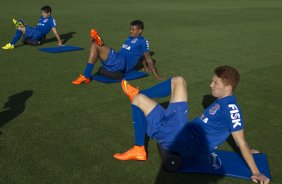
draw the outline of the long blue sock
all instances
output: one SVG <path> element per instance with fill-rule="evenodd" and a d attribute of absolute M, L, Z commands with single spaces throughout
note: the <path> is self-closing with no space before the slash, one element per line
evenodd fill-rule
<path fill-rule="evenodd" d="M 147 123 L 145 116 L 143 112 L 140 108 L 135 105 L 132 104 L 132 114 L 134 130 L 135 144 L 136 145 L 140 146 L 144 146 L 145 144 L 146 127 Z"/>
<path fill-rule="evenodd" d="M 19 39 L 20 41 L 21 35 L 22 37 L 22 32 L 19 30 L 17 30 L 11 42 L 10 43 L 10 44 L 15 45 L 15 44 Z"/>
<path fill-rule="evenodd" d="M 144 90 L 140 90 L 140 93 L 145 95 L 149 97 L 150 98 L 160 98 L 165 97 L 171 95 L 171 78 L 158 84 L 150 88 Z"/>
<path fill-rule="evenodd" d="M 87 63 L 84 73 L 84 75 L 86 78 L 90 78 L 91 76 L 92 71 L 94 67 L 94 64 L 90 63 Z"/>

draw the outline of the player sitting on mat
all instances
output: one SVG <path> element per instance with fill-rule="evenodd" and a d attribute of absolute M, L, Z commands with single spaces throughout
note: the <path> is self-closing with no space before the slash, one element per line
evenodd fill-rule
<path fill-rule="evenodd" d="M 91 81 L 91 74 L 95 64 L 99 58 L 102 64 L 103 68 L 104 69 L 110 72 L 121 72 L 126 73 L 132 71 L 135 67 L 140 58 L 144 55 L 146 61 L 154 75 L 158 79 L 162 79 L 158 74 L 153 61 L 150 54 L 149 49 L 149 42 L 143 37 L 141 35 L 144 29 L 144 25 L 142 21 L 136 20 L 131 22 L 130 35 L 124 43 L 121 48 L 119 52 L 117 52 L 110 48 L 106 46 L 99 35 L 95 29 L 92 29 L 90 35 L 91 33 L 92 43 L 90 49 L 89 59 L 85 69 L 83 75 L 81 74 L 76 80 L 72 81 L 73 84 L 77 84 L 88 83 Z"/>
<path fill-rule="evenodd" d="M 181 77 L 177 77 L 167 80 L 148 89 L 140 91 L 124 80 L 120 83 L 124 92 L 129 98 L 132 103 L 132 111 L 135 136 L 135 143 L 134 147 L 123 153 L 119 153 L 112 155 L 119 160 L 147 160 L 147 155 L 145 148 L 145 132 L 150 137 L 155 140 L 165 149 L 171 152 L 176 153 L 183 157 L 195 156 L 212 151 L 224 142 L 228 138 L 231 133 L 240 150 L 244 159 L 252 172 L 252 181 L 257 182 L 269 183 L 269 179 L 264 175 L 259 172 L 253 157 L 244 136 L 244 124 L 241 112 L 236 99 L 233 93 L 239 81 L 240 76 L 237 70 L 229 66 L 222 66 L 215 69 L 210 86 L 212 95 L 218 99 L 204 111 L 202 115 L 188 123 L 188 110 L 189 112 L 186 84 L 185 80 Z M 170 103 L 166 110 L 150 98 L 160 98 L 171 95 Z"/>
<path fill-rule="evenodd" d="M 45 6 L 41 8 L 42 12 L 42 15 L 39 20 L 36 28 L 33 28 L 25 25 L 24 21 L 20 20 L 13 19 L 13 22 L 16 26 L 17 31 L 13 38 L 11 42 L 2 47 L 4 49 L 14 49 L 14 46 L 19 39 L 20 41 L 22 34 L 23 36 L 23 42 L 24 44 L 35 45 L 40 45 L 45 41 L 46 37 L 47 34 L 52 30 L 54 34 L 58 41 L 58 45 L 61 46 L 62 44 L 61 40 L 56 28 L 56 24 L 55 20 L 51 15 L 51 11 L 52 11 L 50 6 Z"/>

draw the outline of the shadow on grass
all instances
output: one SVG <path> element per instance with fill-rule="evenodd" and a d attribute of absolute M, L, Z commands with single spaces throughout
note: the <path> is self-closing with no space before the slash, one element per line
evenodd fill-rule
<path fill-rule="evenodd" d="M 24 112 L 25 108 L 25 104 L 28 99 L 33 95 L 33 91 L 31 90 L 27 90 L 10 96 L 8 99 L 8 100 L 4 105 L 5 110 L 1 112 L 0 113 L 0 127 L 1 127 L 17 117 L 22 113 Z"/>
<path fill-rule="evenodd" d="M 75 33 L 76 35 L 76 32 L 68 32 L 70 33 L 60 34 L 60 39 L 61 37 L 62 43 L 63 45 L 67 43 L 67 41 L 71 39 L 72 38 Z M 46 39 L 44 43 L 48 43 L 57 41 L 57 38 L 55 37 L 51 38 Z"/>

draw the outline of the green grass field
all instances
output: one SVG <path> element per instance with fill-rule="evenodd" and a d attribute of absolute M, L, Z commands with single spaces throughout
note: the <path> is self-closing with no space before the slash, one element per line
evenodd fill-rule
<path fill-rule="evenodd" d="M 241 81 L 235 93 L 244 114 L 246 138 L 250 146 L 267 154 L 274 183 L 281 183 L 281 142 L 282 88 L 281 84 L 282 72 L 282 0 L 240 0 L 236 1 L 226 0 L 177 0 L 173 1 L 165 0 L 121 1 L 109 0 L 96 2 L 88 0 L 80 1 L 52 0 L 39 2 L 14 0 L 15 1 L 0 1 L 0 45 L 2 46 L 9 42 L 15 31 L 11 18 L 22 18 L 31 26 L 35 26 L 40 15 L 40 8 L 46 4 L 51 5 L 58 25 L 58 30 L 64 39 L 66 45 L 74 45 L 86 48 L 82 51 L 54 54 L 49 54 L 38 51 L 39 48 L 57 45 L 51 32 L 48 36 L 49 42 L 39 47 L 23 46 L 19 42 L 16 49 L 7 51 L 0 49 L 0 184 L 23 183 L 35 184 L 48 183 L 100 183 L 142 183 L 146 184 L 187 183 L 204 184 L 215 183 L 242 184 L 251 182 L 245 180 L 207 175 L 167 173 L 160 168 L 161 161 L 154 141 L 149 142 L 149 159 L 145 162 L 121 162 L 113 159 L 112 154 L 119 151 L 124 151 L 133 145 L 133 129 L 129 102 L 122 92 L 118 84 L 106 84 L 94 82 L 88 85 L 75 86 L 70 83 L 79 73 L 83 72 L 88 56 L 88 48 L 90 44 L 89 30 L 95 27 L 108 45 L 117 50 L 128 35 L 129 23 L 134 19 L 142 19 L 145 23 L 144 35 L 150 42 L 151 50 L 155 52 L 158 70 L 162 75 L 171 76 L 182 75 L 188 82 L 189 101 L 191 105 L 190 118 L 200 115 L 203 109 L 201 103 L 204 95 L 209 94 L 209 83 L 215 67 L 221 65 L 233 65 L 241 71 Z M 131 82 L 144 88 L 158 83 L 152 76 L 142 79 Z M 231 150 L 229 144 L 224 144 L 221 149 Z M 159 102 L 164 102 L 169 99 L 160 99 Z"/>

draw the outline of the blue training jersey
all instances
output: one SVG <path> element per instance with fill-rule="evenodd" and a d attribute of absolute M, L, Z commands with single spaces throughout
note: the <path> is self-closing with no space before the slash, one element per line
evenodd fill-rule
<path fill-rule="evenodd" d="M 123 55 L 126 61 L 126 65 L 125 72 L 131 71 L 136 65 L 138 61 L 144 53 L 149 52 L 149 43 L 145 38 L 141 36 L 134 38 L 130 36 L 129 36 L 122 46 L 119 52 L 122 56 Z"/>
<path fill-rule="evenodd" d="M 56 27 L 56 23 L 55 18 L 54 20 L 52 16 L 48 16 L 47 18 L 44 18 L 42 15 L 39 20 L 37 25 L 36 30 L 40 31 L 41 33 L 45 35 L 49 33 L 52 28 Z"/>
<path fill-rule="evenodd" d="M 234 96 L 228 96 L 217 100 L 207 108 L 201 116 L 196 118 L 190 123 L 187 124 L 193 128 L 194 134 L 200 135 L 200 139 L 202 146 L 206 146 L 206 149 L 211 150 L 215 149 L 227 139 L 231 132 L 242 130 L 244 128 L 244 124 L 242 116 L 241 111 Z"/>

